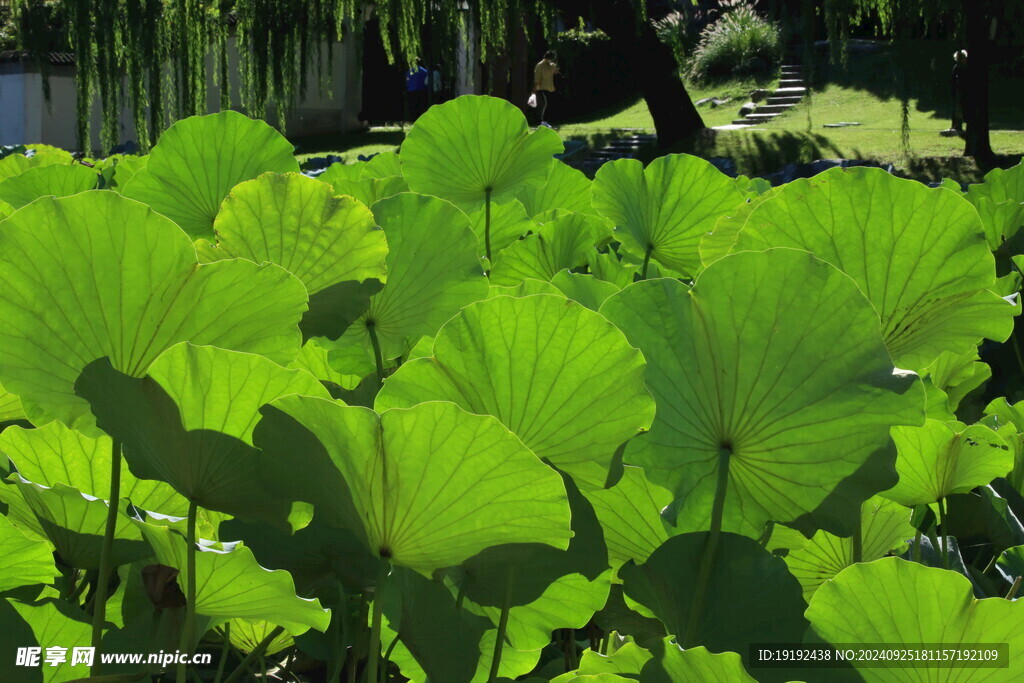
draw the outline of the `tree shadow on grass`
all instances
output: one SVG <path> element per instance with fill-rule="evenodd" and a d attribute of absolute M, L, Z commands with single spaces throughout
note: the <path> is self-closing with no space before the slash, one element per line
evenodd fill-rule
<path fill-rule="evenodd" d="M 393 145 L 397 148 L 404 140 L 405 132 L 397 126 L 393 128 L 364 130 L 344 133 L 327 133 L 310 135 L 288 138 L 296 148 L 296 154 L 310 154 L 343 152 L 351 148 L 373 145 Z"/>
<path fill-rule="evenodd" d="M 724 157 L 734 159 L 737 173 L 749 176 L 770 174 L 788 163 L 796 163 L 826 158 L 856 158 L 857 150 L 843 150 L 836 146 L 831 139 L 821 134 L 793 131 L 718 131 L 710 129 L 692 140 L 680 144 L 670 151 L 690 154 L 704 158 Z"/>

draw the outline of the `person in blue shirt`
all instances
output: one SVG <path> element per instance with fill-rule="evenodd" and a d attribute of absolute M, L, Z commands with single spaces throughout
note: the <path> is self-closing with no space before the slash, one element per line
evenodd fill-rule
<path fill-rule="evenodd" d="M 414 122 L 427 108 L 429 70 L 425 69 L 422 58 L 416 58 L 414 63 L 406 75 L 406 92 L 409 117 Z"/>

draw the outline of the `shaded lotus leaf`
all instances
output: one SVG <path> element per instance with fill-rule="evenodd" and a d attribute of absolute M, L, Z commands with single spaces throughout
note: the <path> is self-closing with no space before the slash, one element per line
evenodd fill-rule
<path fill-rule="evenodd" d="M 898 662 L 873 661 L 871 667 L 859 666 L 857 661 L 852 662 L 865 681 L 934 681 L 938 675 L 945 681 L 971 681 L 976 680 L 1013 681 L 1019 674 L 1019 665 L 1014 665 L 1012 653 L 1024 645 L 1024 603 L 1000 598 L 974 600 L 970 581 L 956 573 L 896 558 L 885 558 L 872 562 L 853 565 L 825 584 L 814 594 L 806 613 L 817 635 L 827 642 L 856 648 L 857 644 L 876 643 L 892 644 L 941 643 L 945 647 L 985 644 L 1007 644 L 1010 668 L 996 669 L 967 667 L 919 668 L 900 667 Z"/>
<path fill-rule="evenodd" d="M 368 409 L 305 396 L 287 396 L 266 407 L 254 440 L 269 456 L 263 467 L 266 477 L 277 484 L 279 496 L 311 502 L 320 521 L 354 531 L 375 555 L 422 572 L 456 565 L 489 546 L 518 542 L 545 543 L 564 550 L 571 534 L 565 488 L 558 474 L 545 465 L 499 422 L 488 416 L 469 414 L 454 404 L 434 401 L 405 410 L 386 410 L 379 415 Z"/>
<path fill-rule="evenodd" d="M 282 268 L 236 259 L 200 266 L 190 239 L 172 223 L 140 203 L 107 191 L 92 191 L 65 198 L 40 199 L 8 218 L 0 235 L 0 316 L 6 323 L 0 331 L 0 378 L 6 389 L 18 395 L 30 420 L 37 425 L 56 419 L 91 435 L 97 435 L 87 402 L 74 394 L 74 383 L 87 364 L 107 356 L 116 370 L 138 378 L 165 349 L 183 340 L 266 355 L 279 363 L 293 360 L 302 339 L 297 324 L 306 306 L 306 292 L 300 281 Z"/>
<path fill-rule="evenodd" d="M 543 127 L 530 133 L 526 118 L 520 109 L 506 100 L 483 96 L 464 96 L 431 108 L 417 120 L 403 142 L 400 157 L 403 173 L 413 191 L 441 197 L 469 211 L 475 210 L 488 201 L 503 203 L 525 187 L 542 184 L 547 176 L 552 156 L 563 151 L 562 142 L 553 130 Z"/>
<path fill-rule="evenodd" d="M 759 537 L 767 520 L 786 522 L 814 512 L 837 494 L 851 514 L 834 513 L 815 520 L 829 530 L 858 510 L 862 501 L 895 483 L 890 426 L 923 423 L 923 392 L 917 378 L 895 372 L 877 325 L 877 315 L 850 278 L 805 252 L 790 250 L 734 254 L 708 266 L 691 290 L 677 280 L 659 279 L 635 283 L 605 301 L 600 313 L 621 328 L 647 359 L 647 384 L 657 400 L 658 410 L 652 432 L 628 443 L 623 462 L 642 466 L 649 481 L 670 490 L 680 500 L 677 511 L 680 530 L 708 529 L 719 468 L 729 467 L 722 529 Z M 857 475 L 855 490 L 847 491 L 842 484 Z"/>
<path fill-rule="evenodd" d="M 0 432 L 0 449 L 13 463 L 22 477 L 38 485 L 49 487 L 61 484 L 74 488 L 84 494 L 98 498 L 107 498 L 110 490 L 112 439 L 105 435 L 92 439 L 57 422 L 39 428 L 28 430 L 15 426 Z M 161 481 L 139 479 L 122 467 L 120 475 L 119 498 L 127 499 L 137 508 L 172 516 L 186 516 L 189 502 L 167 484 Z"/>
<path fill-rule="evenodd" d="M 18 526 L 36 530 L 48 539 L 63 562 L 69 566 L 87 570 L 98 570 L 108 511 L 106 500 L 83 495 L 80 491 L 62 484 L 46 487 L 25 480 L 13 473 L 7 480 L 7 484 L 0 487 L 0 501 L 16 507 L 19 517 L 29 511 L 35 518 L 35 522 L 14 517 L 10 520 Z M 111 556 L 114 566 L 125 564 L 150 556 L 150 550 L 126 513 L 127 501 L 120 501 Z M 23 506 L 18 505 L 18 499 L 25 501 Z"/>
<path fill-rule="evenodd" d="M 546 211 L 557 209 L 582 213 L 595 213 L 592 202 L 592 181 L 581 171 L 572 167 L 558 159 L 552 159 L 549 163 L 549 169 L 546 181 L 542 184 L 526 187 L 520 190 L 517 196 L 525 208 L 527 215 L 532 218 Z"/>
<path fill-rule="evenodd" d="M 286 173 L 300 171 L 292 144 L 265 122 L 247 117 L 233 110 L 205 116 L 195 116 L 180 120 L 164 131 L 150 153 L 145 168 L 138 170 L 122 189 L 124 196 L 144 202 L 173 221 L 193 238 L 212 237 L 215 218 L 224 199 L 235 185 L 266 172 Z"/>
<path fill-rule="evenodd" d="M 458 608 L 453 595 L 443 583 L 431 581 L 414 571 L 395 566 L 383 587 L 380 598 L 389 629 L 401 635 L 400 642 L 430 680 L 443 681 L 470 681 L 476 673 L 480 656 L 480 643 L 484 635 L 492 626 L 489 619 Z"/>
<path fill-rule="evenodd" d="M 325 388 L 308 372 L 283 368 L 262 356 L 182 343 L 168 349 L 150 366 L 147 377 L 137 379 L 114 371 L 105 360 L 90 365 L 75 385 L 80 395 L 88 400 L 100 427 L 123 443 L 124 457 L 135 476 L 167 482 L 185 497 L 203 507 L 246 518 L 260 519 L 283 525 L 292 512 L 291 501 L 277 494 L 259 478 L 258 462 L 262 456 L 252 442 L 252 432 L 260 417 L 259 408 L 279 397 L 291 394 L 330 397 Z"/>
<path fill-rule="evenodd" d="M 596 256 L 596 245 L 611 239 L 611 231 L 600 218 L 583 214 L 570 213 L 539 227 L 534 234 L 512 244 L 496 258 L 491 274 L 491 283 L 497 285 L 511 286 L 527 278 L 549 281 L 561 270 L 575 268 L 586 265 Z"/>
<path fill-rule="evenodd" d="M 97 173 L 88 167 L 80 164 L 61 164 L 30 168 L 18 175 L 0 181 L 0 199 L 16 210 L 42 196 L 64 197 L 96 188 L 98 179 Z"/>
<path fill-rule="evenodd" d="M 946 423 L 929 419 L 923 427 L 895 427 L 891 434 L 899 453 L 896 464 L 899 481 L 894 487 L 882 493 L 884 497 L 907 506 L 934 503 L 951 494 L 967 492 L 978 486 L 984 486 L 996 478 L 1004 476 L 1014 467 L 1014 453 L 997 433 L 984 425 L 965 426 L 960 423 Z"/>
<path fill-rule="evenodd" d="M 286 570 L 294 578 L 300 594 L 307 595 L 329 583 L 339 580 L 354 592 L 363 591 L 375 582 L 378 566 L 378 559 L 370 554 L 361 540 L 350 530 L 328 525 L 315 516 L 310 524 L 290 534 L 262 523 L 232 519 L 222 524 L 221 533 L 225 538 L 238 539 L 251 549 L 259 564 L 265 568 Z"/>
<path fill-rule="evenodd" d="M 784 559 L 791 572 L 799 581 L 803 589 L 804 600 L 808 600 L 821 585 L 855 562 L 854 539 L 835 536 L 824 531 L 819 531 L 809 540 L 794 532 L 802 541 L 799 546 L 789 550 Z M 876 496 L 864 503 L 861 514 L 861 561 L 867 562 L 893 554 L 899 555 L 905 550 L 908 542 L 915 536 L 916 528 L 910 524 L 911 512 L 908 508 Z M 774 529 L 771 543 L 783 548 L 788 544 L 776 541 L 776 532 L 788 529 L 777 525 Z"/>
<path fill-rule="evenodd" d="M 282 626 L 290 635 L 298 635 L 311 628 L 324 632 L 330 622 L 330 612 L 322 608 L 318 600 L 297 597 L 291 576 L 285 571 L 271 571 L 263 568 L 256 561 L 250 549 L 241 544 L 225 544 L 221 547 L 211 547 L 200 540 L 195 558 L 196 574 L 196 613 L 210 617 L 245 620 L 259 622 L 266 621 Z M 185 537 L 175 530 L 135 521 L 161 564 L 178 569 L 178 585 L 188 585 L 187 544 Z"/>
<path fill-rule="evenodd" d="M 51 584 L 60 573 L 55 566 L 51 547 L 48 543 L 28 536 L 18 529 L 5 517 L 0 517 L 0 554 L 4 559 L 4 569 L 0 576 L 0 592 L 4 592 L 20 586 L 27 586 L 35 584 Z"/>
<path fill-rule="evenodd" d="M 622 333 L 602 316 L 563 297 L 543 294 L 518 298 L 503 296 L 469 305 L 442 328 L 435 338 L 432 357 L 407 362 L 387 380 L 375 403 L 377 410 L 411 406 L 427 400 L 453 401 L 469 411 L 495 416 L 537 454 L 572 476 L 581 488 L 603 486 L 616 447 L 649 426 L 655 408 L 643 380 L 644 360 L 638 351 L 629 345 Z"/>
<path fill-rule="evenodd" d="M 702 603 L 696 600 L 698 579 L 709 536 L 708 531 L 674 536 L 653 552 L 644 564 L 624 566 L 620 571 L 626 595 L 647 607 L 663 622 L 668 633 L 676 635 L 679 643 L 687 648 L 702 645 L 715 652 L 735 651 L 746 657 L 751 642 L 800 642 L 807 627 L 803 614 L 806 607 L 799 582 L 789 573 L 783 560 L 768 553 L 752 538 L 722 532 Z"/>
<path fill-rule="evenodd" d="M 1018 308 L 991 291 L 995 286 L 995 261 L 987 246 L 978 214 L 968 202 L 950 191 L 930 189 L 915 181 L 897 178 L 878 168 L 835 168 L 808 179 L 800 179 L 786 185 L 772 200 L 763 202 L 752 212 L 738 237 L 733 251 L 760 250 L 777 247 L 803 248 L 852 277 L 879 313 L 886 345 L 898 367 L 922 371 L 944 351 L 960 353 L 970 350 L 984 338 L 1002 341 L 1009 337 Z"/>
<path fill-rule="evenodd" d="M 703 159 L 685 154 L 661 156 L 645 168 L 639 160 L 621 159 L 602 165 L 595 178 L 593 188 L 593 205 L 600 214 L 614 220 L 623 248 L 642 260 L 649 251 L 652 259 L 671 269 L 692 275 L 700 268 L 701 261 L 698 249 L 703 235 L 712 231 L 718 218 L 744 201 L 744 197 L 733 180 Z"/>
<path fill-rule="evenodd" d="M 666 490 L 652 484 L 646 477 L 641 468 L 626 466 L 621 478 L 613 487 L 589 491 L 585 494 L 592 504 L 602 526 L 612 566 L 616 568 L 631 560 L 642 564 L 670 535 L 670 529 L 661 516 L 661 511 L 672 502 L 672 495 Z"/>

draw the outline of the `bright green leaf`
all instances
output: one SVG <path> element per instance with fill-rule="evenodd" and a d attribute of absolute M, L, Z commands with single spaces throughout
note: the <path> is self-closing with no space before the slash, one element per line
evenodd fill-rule
<path fill-rule="evenodd" d="M 53 165 L 30 168 L 24 172 L 0 182 L 0 200 L 17 209 L 22 207 L 40 197 L 49 196 L 64 197 L 95 188 L 98 180 L 97 172 L 81 164 L 68 164 L 66 165 Z"/>

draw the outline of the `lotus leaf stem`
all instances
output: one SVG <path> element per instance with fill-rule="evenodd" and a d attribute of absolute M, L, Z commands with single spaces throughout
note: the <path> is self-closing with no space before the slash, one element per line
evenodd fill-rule
<path fill-rule="evenodd" d="M 187 516 L 187 523 L 186 540 L 187 544 L 186 553 L 187 578 L 186 585 L 186 607 L 185 616 L 180 643 L 180 649 L 185 652 L 191 652 L 195 629 L 196 583 L 196 529 L 198 506 L 195 500 L 190 500 Z M 187 665 L 182 663 L 177 666 L 177 683 L 185 683 L 187 672 Z"/>
<path fill-rule="evenodd" d="M 277 626 L 261 640 L 259 644 L 242 661 L 228 677 L 223 683 L 236 683 L 246 671 L 250 670 L 250 665 L 258 659 L 262 657 L 264 652 L 270 645 L 285 630 L 282 626 Z"/>
<path fill-rule="evenodd" d="M 104 536 L 101 550 L 96 590 L 94 597 L 91 643 L 95 653 L 96 663 L 100 661 L 99 655 L 102 649 L 103 628 L 105 621 L 107 590 L 112 570 L 112 553 L 118 515 L 122 459 L 120 441 L 113 439 L 111 449 L 110 487 Z M 93 673 L 97 673 L 95 666 Z"/>
<path fill-rule="evenodd" d="M 366 679 L 366 683 L 377 683 L 381 652 L 381 632 L 383 608 L 381 603 L 382 589 L 390 570 L 390 564 L 388 560 L 381 558 L 378 565 L 377 579 L 375 584 L 369 649 L 368 650 L 368 663 Z"/>
<path fill-rule="evenodd" d="M 493 683 L 497 678 L 505 639 L 512 599 L 513 589 L 515 582 L 515 566 L 511 566 L 506 579 L 506 588 L 504 596 L 498 625 L 490 670 L 487 683 Z"/>

